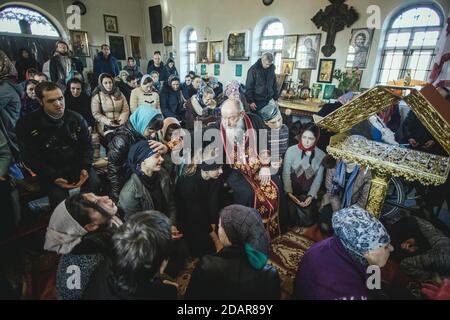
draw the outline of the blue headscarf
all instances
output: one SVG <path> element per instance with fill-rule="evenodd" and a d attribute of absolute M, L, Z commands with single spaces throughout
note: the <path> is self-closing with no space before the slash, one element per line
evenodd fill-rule
<path fill-rule="evenodd" d="M 344 209 L 343 209 L 333 214 L 332 221 L 333 228 L 347 252 L 352 258 L 364 266 L 369 265 L 364 255 L 369 251 L 375 250 L 384 246 L 390 243 L 390 238 L 387 231 L 381 222 L 365 210 L 355 205 Z"/>
<path fill-rule="evenodd" d="M 269 239 L 260 214 L 253 208 L 245 207 L 241 205 L 231 205 L 224 208 L 220 215 L 220 221 L 221 225 L 224 229 L 226 234 L 230 241 L 235 246 L 241 246 L 245 251 L 249 262 L 252 267 L 258 270 L 263 269 L 268 260 L 268 255 Z"/>
<path fill-rule="evenodd" d="M 136 131 L 142 135 L 144 135 L 144 133 L 146 129 L 154 118 L 159 115 L 162 117 L 160 110 L 154 108 L 149 106 L 139 106 L 135 112 L 131 115 L 130 120 L 129 118 L 131 124 Z"/>
<path fill-rule="evenodd" d="M 345 185 L 346 168 L 346 164 L 342 160 L 338 164 L 332 179 L 332 188 L 331 193 L 334 195 L 338 195 L 342 189 L 343 191 L 343 197 L 341 203 L 341 208 L 345 208 L 351 205 L 352 198 L 353 192 L 353 186 L 358 174 L 360 169 L 358 165 L 356 165 L 351 174 L 346 184 Z"/>
<path fill-rule="evenodd" d="M 130 149 L 128 155 L 128 165 L 130 170 L 140 176 L 144 174 L 143 173 L 140 168 L 140 165 L 143 161 L 157 153 L 156 151 L 149 146 L 148 141 L 144 140 L 140 140 L 140 141 L 134 144 Z"/>

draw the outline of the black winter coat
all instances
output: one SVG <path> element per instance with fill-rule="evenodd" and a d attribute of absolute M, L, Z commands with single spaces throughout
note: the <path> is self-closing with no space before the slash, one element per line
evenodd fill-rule
<path fill-rule="evenodd" d="M 181 121 L 181 113 L 183 106 L 184 101 L 183 99 L 181 90 L 175 91 L 165 82 L 163 88 L 160 93 L 160 104 L 161 110 L 165 118 L 170 117 L 174 117 Z"/>
<path fill-rule="evenodd" d="M 268 299 L 275 300 L 280 298 L 280 279 L 277 271 L 274 267 L 267 265 L 263 270 L 255 270 L 249 263 L 245 251 L 241 248 L 232 246 L 223 248 L 219 253 L 212 255 L 204 256 L 200 261 L 193 273 L 188 287 L 186 293 L 186 299 L 232 300 L 235 299 L 253 299 L 257 300 Z"/>
<path fill-rule="evenodd" d="M 69 180 L 69 182 L 78 182 L 80 171 L 84 169 L 89 170 L 93 161 L 93 150 L 91 140 L 91 135 L 88 129 L 88 125 L 81 115 L 71 110 L 65 110 L 63 117 L 58 120 L 51 119 L 41 108 L 22 118 L 17 122 L 16 131 L 22 155 L 25 162 L 33 171 L 46 180 L 52 182 L 57 178 L 63 177 Z"/>
<path fill-rule="evenodd" d="M 268 69 L 264 69 L 262 65 L 261 58 L 248 70 L 247 76 L 245 89 L 246 89 L 245 95 L 248 103 L 250 104 L 256 102 L 263 102 L 267 103 L 272 99 L 277 100 L 279 96 L 275 73 L 275 66 L 272 64 Z"/>
<path fill-rule="evenodd" d="M 113 138 L 108 146 L 108 158 L 107 175 L 111 185 L 111 197 L 116 203 L 119 198 L 120 192 L 128 177 L 127 162 L 128 152 L 131 146 L 137 142 L 145 138 L 134 129 L 129 121 L 127 123 L 116 130 Z"/>

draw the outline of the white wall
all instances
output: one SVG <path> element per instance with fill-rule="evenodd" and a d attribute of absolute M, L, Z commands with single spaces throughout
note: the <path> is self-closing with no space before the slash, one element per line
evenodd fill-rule
<path fill-rule="evenodd" d="M 99 46 L 104 43 L 108 43 L 107 38 L 107 34 L 104 29 L 103 14 L 118 16 L 119 35 L 125 35 L 126 51 L 127 55 L 131 55 L 131 51 L 130 36 L 138 36 L 142 37 L 144 28 L 142 6 L 141 0 L 83 0 L 87 8 L 87 13 L 81 17 L 81 30 L 88 32 L 89 45 Z M 63 28 L 63 36 L 68 40 L 69 33 L 67 28 L 66 21 L 68 17 L 66 11 L 68 7 L 74 1 L 70 0 L 28 0 L 27 2 L 19 1 L 8 1 L 0 0 L 0 5 L 11 4 L 18 4 L 38 9 L 47 15 L 53 22 L 57 22 L 58 26 Z M 142 39 L 141 50 L 145 55 L 145 40 Z M 88 60 L 88 67 L 92 65 L 92 61 Z"/>
<path fill-rule="evenodd" d="M 272 5 L 267 7 L 259 0 L 142 0 L 143 7 L 141 11 L 146 12 L 144 30 L 146 39 L 150 39 L 148 15 L 148 7 L 154 5 L 161 4 L 163 13 L 163 25 L 174 25 L 174 48 L 153 44 L 147 41 L 147 53 L 149 57 L 154 50 L 166 52 L 173 50 L 177 52 L 177 66 L 180 67 L 179 52 L 180 31 L 187 25 L 193 26 L 196 31 L 200 40 L 204 40 L 208 27 L 211 32 L 207 41 L 222 40 L 226 43 L 229 31 L 244 30 L 249 29 L 253 32 L 260 21 L 265 17 L 271 16 L 277 17 L 283 22 L 286 34 L 303 34 L 319 32 L 311 20 L 315 13 L 330 4 L 328 0 L 276 0 Z M 356 8 L 361 18 L 353 25 L 337 34 L 335 44 L 337 51 L 329 58 L 336 59 L 336 68 L 345 70 L 345 65 L 351 29 L 366 27 L 367 14 L 366 10 L 369 5 L 376 4 L 381 8 L 382 26 L 391 15 L 397 9 L 415 2 L 419 3 L 432 2 L 427 0 L 420 1 L 410 0 L 347 0 L 348 4 Z M 375 66 L 377 55 L 380 50 L 380 36 L 384 33 L 383 30 L 376 30 L 374 35 L 367 68 L 363 72 L 362 87 L 369 87 L 374 84 L 376 71 Z M 243 64 L 243 77 L 236 79 L 244 82 L 248 68 L 251 66 L 252 61 L 247 62 L 243 61 L 237 62 L 229 61 L 225 57 L 225 64 L 221 64 L 221 74 L 218 79 L 226 82 L 234 78 L 236 63 Z M 435 1 L 442 7 L 444 13 L 447 17 L 450 10 L 450 2 L 446 0 Z M 208 74 L 214 75 L 214 65 L 212 64 L 207 67 Z M 313 70 L 311 80 L 316 83 L 317 77 L 317 70 Z M 322 47 L 325 43 L 326 33 L 322 33 Z M 321 53 L 318 59 L 325 58 Z M 253 55 L 252 60 L 256 60 Z"/>
<path fill-rule="evenodd" d="M 87 10 L 87 14 L 82 16 L 81 25 L 82 30 L 88 31 L 90 44 L 98 46 L 105 42 L 107 37 L 103 26 L 103 14 L 118 16 L 119 34 L 126 36 L 127 55 L 131 55 L 130 36 L 142 36 L 142 58 L 141 65 L 144 71 L 149 60 L 154 50 L 160 50 L 167 56 L 171 50 L 177 53 L 177 67 L 180 68 L 180 32 L 187 25 L 194 27 L 200 40 L 205 39 L 205 34 L 208 30 L 207 40 L 222 40 L 226 43 L 228 33 L 232 31 L 251 30 L 251 39 L 256 27 L 260 21 L 269 16 L 277 17 L 283 22 L 286 34 L 303 34 L 319 32 L 311 20 L 318 10 L 323 9 L 329 4 L 328 0 L 277 0 L 269 7 L 264 6 L 260 0 L 84 0 Z M 369 5 L 376 4 L 381 8 L 382 23 L 384 27 L 388 18 L 400 7 L 416 2 L 421 4 L 432 0 L 347 0 L 348 4 L 356 8 L 360 15 L 360 19 L 352 26 L 337 34 L 335 45 L 337 49 L 336 53 L 329 58 L 337 60 L 336 67 L 344 70 L 351 28 L 365 27 L 367 17 L 366 10 Z M 173 25 L 174 47 L 165 47 L 161 44 L 151 44 L 150 24 L 148 14 L 148 7 L 159 4 L 162 6 L 163 18 L 163 25 Z M 26 6 L 30 4 L 40 8 L 64 28 L 67 34 L 65 9 L 73 0 L 46 0 L 10 1 L 0 0 L 0 6 L 7 3 L 20 3 Z M 376 66 L 381 48 L 380 37 L 384 34 L 383 30 L 376 30 L 372 44 L 367 68 L 363 72 L 362 87 L 369 87 L 374 84 L 376 72 Z M 221 74 L 219 79 L 226 82 L 234 78 L 235 64 L 243 64 L 243 77 L 236 79 L 245 83 L 246 73 L 251 64 L 257 57 L 253 56 L 251 61 L 234 62 L 228 61 L 225 53 L 225 64 L 221 64 Z M 450 11 L 450 0 L 436 0 L 447 17 Z M 311 81 L 315 82 L 317 78 L 317 70 L 312 73 Z M 208 73 L 212 75 L 214 67 L 211 63 L 208 67 Z M 326 33 L 322 33 L 322 45 L 325 44 Z M 324 58 L 322 54 L 318 58 Z"/>

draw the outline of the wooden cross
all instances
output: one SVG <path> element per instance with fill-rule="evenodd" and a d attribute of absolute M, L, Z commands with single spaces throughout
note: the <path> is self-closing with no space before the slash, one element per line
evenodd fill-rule
<path fill-rule="evenodd" d="M 327 32 L 326 43 L 321 50 L 325 57 L 330 57 L 336 50 L 334 44 L 337 32 L 343 31 L 345 27 L 349 27 L 358 20 L 359 16 L 355 9 L 345 4 L 345 0 L 328 0 L 332 3 L 324 9 L 326 11 L 321 10 L 311 19 L 318 29 L 322 28 L 323 31 Z"/>

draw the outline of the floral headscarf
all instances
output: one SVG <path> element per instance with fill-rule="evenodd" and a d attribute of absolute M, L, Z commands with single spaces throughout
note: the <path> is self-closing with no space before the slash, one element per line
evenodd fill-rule
<path fill-rule="evenodd" d="M 240 100 L 240 85 L 238 81 L 234 80 L 226 86 L 225 89 L 224 93 L 226 97 L 227 97 L 230 99 Z"/>
<path fill-rule="evenodd" d="M 387 231 L 381 222 L 370 214 L 370 213 L 356 205 L 354 205 L 343 209 L 333 214 L 332 222 L 333 228 L 347 252 L 352 258 L 364 266 L 368 264 L 364 254 L 368 252 L 382 247 L 390 243 L 390 238 Z"/>

